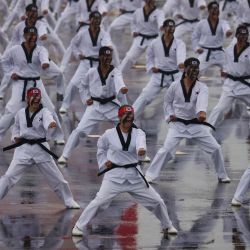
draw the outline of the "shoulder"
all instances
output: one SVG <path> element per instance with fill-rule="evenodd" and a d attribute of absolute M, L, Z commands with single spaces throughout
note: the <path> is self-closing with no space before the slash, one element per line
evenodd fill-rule
<path fill-rule="evenodd" d="M 205 90 L 208 90 L 208 88 L 206 84 L 205 83 L 198 80 L 197 82 L 196 80 L 196 84 L 198 88 L 199 87 Z"/>

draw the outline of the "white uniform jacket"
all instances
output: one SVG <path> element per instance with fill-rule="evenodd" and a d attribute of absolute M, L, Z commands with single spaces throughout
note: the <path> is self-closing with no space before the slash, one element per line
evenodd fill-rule
<path fill-rule="evenodd" d="M 225 65 L 223 71 L 231 75 L 238 77 L 246 76 L 250 76 L 250 47 L 249 42 L 247 46 L 247 47 L 237 56 L 235 52 L 235 44 L 230 44 L 230 45 L 225 51 L 225 58 L 226 56 Z M 249 87 L 238 81 L 234 81 L 228 78 L 224 81 L 223 89 L 224 91 L 231 92 L 236 95 L 250 95 L 250 87 Z M 250 79 L 246 80 L 250 85 Z"/>
<path fill-rule="evenodd" d="M 84 94 L 86 99 L 82 96 L 82 100 L 87 100 L 91 98 L 91 97 L 104 98 L 108 98 L 112 96 L 116 96 L 118 98 L 114 100 L 112 100 L 120 106 L 120 102 L 124 103 L 125 102 L 121 99 L 125 96 L 120 92 L 121 88 L 126 87 L 121 73 L 117 68 L 111 68 L 111 70 L 106 78 L 105 79 L 102 75 L 99 67 L 95 68 L 90 68 L 83 83 L 82 82 L 83 92 L 79 92 Z M 96 109 L 101 110 L 104 112 L 102 113 L 108 112 L 112 109 L 115 104 L 105 105 L 103 105 L 96 101 L 94 101 L 93 105 L 94 105 Z"/>
<path fill-rule="evenodd" d="M 250 4 L 248 0 L 238 0 L 239 4 L 238 17 L 238 22 L 239 24 L 244 23 L 246 23 L 250 24 Z"/>
<path fill-rule="evenodd" d="M 45 138 L 47 137 L 48 127 L 50 123 L 54 121 L 52 113 L 46 108 L 42 108 L 35 116 L 32 122 L 32 127 L 28 127 L 26 115 L 25 108 L 20 109 L 15 116 L 15 122 L 13 126 L 12 135 L 12 140 L 13 142 L 15 137 L 21 137 L 27 139 L 32 139 Z M 15 149 L 14 156 L 13 160 L 17 160 L 19 163 L 28 164 L 32 163 L 32 159 L 37 163 L 51 161 L 52 157 L 46 152 L 37 144 L 32 145 L 28 144 L 23 144 L 23 145 Z M 49 149 L 49 144 L 46 142 L 42 143 Z M 29 114 L 29 118 L 32 119 L 32 114 Z"/>
<path fill-rule="evenodd" d="M 195 51 L 200 48 L 202 47 L 215 48 L 222 47 L 223 45 L 225 33 L 230 30 L 230 27 L 227 21 L 219 19 L 219 21 L 217 25 L 213 31 L 213 29 L 208 20 L 209 19 L 203 19 L 198 23 L 193 32 L 192 37 L 192 42 L 193 50 Z"/>
<path fill-rule="evenodd" d="M 132 128 L 131 137 L 131 141 L 128 148 L 128 151 L 124 151 L 119 137 L 116 128 L 112 128 L 107 130 L 99 139 L 97 145 L 97 159 L 99 167 L 99 171 L 105 169 L 105 164 L 108 160 L 115 164 L 120 166 L 124 165 L 138 162 L 138 151 L 141 147 L 146 150 L 146 137 L 144 132 L 140 129 Z M 126 181 L 133 184 L 143 181 L 137 170 L 133 168 L 124 169 L 126 168 L 119 168 L 113 169 L 106 173 L 105 172 L 104 178 L 118 183 L 123 183 Z M 128 134 L 122 133 L 124 139 L 126 142 Z M 141 171 L 139 166 L 136 167 L 140 171 Z"/>
<path fill-rule="evenodd" d="M 111 0 L 110 2 L 109 0 L 109 5 L 113 7 L 110 8 L 114 8 L 128 11 L 134 11 L 138 8 L 142 7 L 143 1 L 144 0 L 131 0 L 133 1 L 129 0 L 130 1 L 126 0 Z"/>
<path fill-rule="evenodd" d="M 147 47 L 146 61 L 146 65 L 147 71 L 149 71 L 154 67 L 166 71 L 170 71 L 178 69 L 179 64 L 184 62 L 186 58 L 186 46 L 184 42 L 182 40 L 174 38 L 172 42 L 170 43 L 169 47 L 166 46 L 162 36 L 152 41 L 148 48 Z"/>
<path fill-rule="evenodd" d="M 9 49 L 1 59 L 2 66 L 5 72 L 11 74 L 11 73 L 15 73 L 23 77 L 39 77 L 42 69 L 41 66 L 42 64 L 47 63 L 49 64 L 49 60 L 48 51 L 42 46 L 36 45 L 33 51 L 29 54 L 23 45 L 22 43 L 21 45 L 17 45 Z"/>
<path fill-rule="evenodd" d="M 98 58 L 99 56 L 99 51 L 100 47 L 105 46 L 112 46 L 112 42 L 109 33 L 105 32 L 101 27 L 98 35 L 97 38 L 98 39 L 94 39 L 90 29 L 83 29 L 79 31 L 77 35 L 73 38 L 71 43 L 72 47 L 72 51 L 77 58 L 79 54 L 82 54 L 87 57 L 88 56 Z"/>
<path fill-rule="evenodd" d="M 166 121 L 169 121 L 170 115 L 175 115 L 176 117 L 188 120 L 195 118 L 197 118 L 197 114 L 201 111 L 206 112 L 208 104 L 208 87 L 203 83 L 197 80 L 194 85 L 190 89 L 189 93 L 186 93 L 184 86 L 183 79 L 173 82 L 167 90 L 165 95 L 164 102 L 164 109 L 165 117 Z M 196 136 L 203 136 L 204 126 L 200 125 L 193 124 L 185 125 L 180 122 L 169 122 L 169 128 L 176 130 L 176 137 L 187 137 L 196 134 Z"/>

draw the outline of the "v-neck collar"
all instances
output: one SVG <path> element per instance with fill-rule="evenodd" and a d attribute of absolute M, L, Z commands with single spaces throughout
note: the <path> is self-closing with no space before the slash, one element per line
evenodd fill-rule
<path fill-rule="evenodd" d="M 195 7 L 194 6 L 194 0 L 189 0 L 190 9 L 191 8 Z"/>
<path fill-rule="evenodd" d="M 93 11 L 91 9 L 95 1 L 95 0 L 92 1 L 91 3 L 87 0 L 86 1 L 86 3 L 88 12 L 89 12 Z"/>
<path fill-rule="evenodd" d="M 100 27 L 98 30 L 95 37 L 94 36 L 94 35 L 89 27 L 89 32 L 93 47 L 96 47 L 97 45 L 98 38 L 100 33 Z"/>
<path fill-rule="evenodd" d="M 108 72 L 106 76 L 106 77 L 102 75 L 101 69 L 100 66 L 100 64 L 97 69 L 99 74 L 100 79 L 102 83 L 102 86 L 106 85 L 106 81 L 110 73 L 114 68 L 113 64 L 112 66 L 111 64 Z"/>
<path fill-rule="evenodd" d="M 240 55 L 248 48 L 250 44 L 248 43 L 247 42 L 246 46 L 241 49 L 237 55 L 237 48 L 235 43 L 234 50 L 234 62 L 238 62 Z"/>
<path fill-rule="evenodd" d="M 116 127 L 116 128 L 118 135 L 119 138 L 122 145 L 122 150 L 124 151 L 128 151 L 131 141 L 131 137 L 132 131 L 133 128 L 137 128 L 135 124 L 132 125 L 128 133 L 128 136 L 126 142 L 125 142 L 122 132 L 120 128 L 120 122 Z"/>
<path fill-rule="evenodd" d="M 207 18 L 208 22 L 212 35 L 215 36 L 216 34 L 217 29 L 219 22 L 219 18 L 217 21 L 215 27 L 213 27 L 211 22 L 209 18 L 208 19 Z"/>
<path fill-rule="evenodd" d="M 30 52 L 31 53 L 29 53 L 24 45 L 24 41 L 21 45 L 24 51 L 26 57 L 27 63 L 32 63 L 32 59 L 33 53 L 36 47 L 36 45 L 34 46 Z"/>
<path fill-rule="evenodd" d="M 169 57 L 169 52 L 174 40 L 174 36 L 167 47 L 166 44 L 164 40 L 164 35 L 162 35 L 162 38 L 161 38 L 165 54 L 165 57 Z"/>
<path fill-rule="evenodd" d="M 143 6 L 143 10 L 144 20 L 146 22 L 148 22 L 149 18 L 149 17 L 151 14 L 156 8 L 155 6 L 152 10 L 150 10 L 148 14 L 146 14 L 145 9 Z"/>
<path fill-rule="evenodd" d="M 28 106 L 25 110 L 25 113 L 26 117 L 27 127 L 33 127 L 33 124 L 32 124 L 35 117 L 40 111 L 43 107 L 42 104 L 40 104 L 39 109 L 31 115 L 31 118 L 30 115 Z"/>
<path fill-rule="evenodd" d="M 184 82 L 184 78 L 182 78 L 180 82 L 181 82 L 182 89 L 185 100 L 185 102 L 190 102 L 191 97 L 193 88 L 194 88 L 196 81 L 193 83 L 189 89 L 189 90 L 187 93 Z"/>

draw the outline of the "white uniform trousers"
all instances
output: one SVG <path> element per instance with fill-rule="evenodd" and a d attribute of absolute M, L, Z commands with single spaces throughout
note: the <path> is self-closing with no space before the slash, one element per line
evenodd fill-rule
<path fill-rule="evenodd" d="M 157 178 L 160 174 L 160 172 L 164 164 L 165 164 L 174 157 L 175 153 L 180 142 L 186 136 L 180 137 L 176 137 L 176 133 L 175 129 L 169 129 L 169 130 L 163 146 L 159 149 L 145 175 L 153 180 Z M 218 178 L 224 178 L 228 177 L 225 169 L 223 156 L 222 152 L 221 147 L 214 138 L 206 127 L 205 129 L 204 127 L 203 136 L 198 136 L 194 135 L 187 138 L 192 138 L 201 148 L 204 151 L 212 156 L 212 158 Z M 204 126 L 202 125 L 195 125 L 198 126 Z"/>
<path fill-rule="evenodd" d="M 128 13 L 126 14 L 122 14 L 120 15 L 112 21 L 111 25 L 110 23 L 109 31 L 116 30 L 120 30 L 124 29 L 127 25 L 130 25 L 133 19 L 133 14 Z"/>
<path fill-rule="evenodd" d="M 213 109 L 207 121 L 215 127 L 218 127 L 220 124 L 224 119 L 224 115 L 228 113 L 230 110 L 235 99 L 238 99 L 244 102 L 249 106 L 250 106 L 250 94 L 242 95 L 235 95 L 234 93 L 226 91 L 223 91 L 220 98 L 218 103 L 217 104 Z M 238 83 L 241 84 L 243 83 Z"/>
<path fill-rule="evenodd" d="M 152 43 L 153 39 L 144 39 L 144 41 L 142 45 L 140 45 L 141 42 L 143 38 L 139 36 L 135 38 L 134 37 L 133 42 L 129 50 L 126 54 L 125 58 L 122 61 L 119 67 L 121 71 L 122 72 L 126 72 L 135 64 L 138 59 L 144 52 L 147 48 L 151 41 Z"/>
<path fill-rule="evenodd" d="M 62 106 L 64 109 L 68 109 L 73 101 L 75 90 L 79 90 L 80 85 L 82 81 L 84 81 L 86 74 L 91 67 L 90 62 L 91 61 L 84 59 L 86 60 L 81 60 L 81 61 L 74 75 L 69 83 L 66 88 L 64 98 L 62 105 Z M 93 65 L 93 67 L 97 67 L 98 66 L 98 62 L 94 61 L 92 61 Z"/>
<path fill-rule="evenodd" d="M 4 114 L 2 116 L 0 120 L 0 139 L 12 124 L 13 124 L 16 113 L 22 108 L 26 106 L 26 102 L 22 101 L 23 83 L 24 85 L 23 80 L 20 80 L 16 81 L 12 81 L 12 94 L 10 99 L 6 105 Z M 54 136 L 59 140 L 63 139 L 64 137 L 59 119 L 55 111 L 55 108 L 49 97 L 41 80 L 37 80 L 36 83 L 36 87 L 40 89 L 41 90 L 42 98 L 42 104 L 47 108 L 53 113 L 53 116 L 57 124 L 57 127 L 53 136 Z M 30 88 L 34 86 L 34 85 L 33 81 L 29 81 L 27 85 L 26 91 Z"/>
<path fill-rule="evenodd" d="M 174 74 L 172 79 L 172 76 L 164 75 L 164 79 L 161 87 L 161 83 L 162 73 L 153 73 L 149 82 L 145 88 L 144 88 L 139 96 L 136 100 L 133 105 L 133 107 L 135 111 L 135 119 L 138 119 L 141 115 L 146 105 L 149 105 L 155 98 L 158 93 L 165 88 L 170 86 L 171 82 L 179 77 L 181 77 L 181 73 Z"/>
<path fill-rule="evenodd" d="M 127 181 L 121 183 L 117 183 L 110 180 L 105 179 L 102 183 L 101 187 L 94 200 L 93 199 L 85 209 L 76 223 L 76 227 L 77 227 L 81 230 L 83 230 L 99 211 L 108 208 L 113 198 L 119 194 L 126 192 L 133 196 L 136 200 L 150 211 L 154 213 L 155 215 L 160 221 L 162 225 L 162 228 L 168 228 L 172 226 L 172 222 L 169 218 L 167 208 L 163 200 L 157 192 L 153 189 L 151 185 L 148 189 L 143 181 L 138 183 L 132 184 Z"/>
<path fill-rule="evenodd" d="M 204 50 L 202 54 L 198 55 L 198 59 L 200 60 L 200 72 L 203 73 L 210 67 L 213 65 L 217 65 L 218 66 L 222 69 L 224 64 L 225 64 L 225 58 L 224 51 L 216 50 L 218 51 L 211 51 L 208 62 L 207 60 L 206 62 L 206 58 L 207 56 L 208 50 L 203 48 L 203 50 Z"/>
<path fill-rule="evenodd" d="M 118 123 L 118 119 L 117 115 L 118 109 L 119 107 L 114 104 L 110 103 L 104 105 L 102 106 L 111 105 L 113 106 L 110 110 L 106 112 L 102 112 L 101 107 L 99 109 L 93 105 L 89 106 L 87 106 L 87 108 L 76 129 L 74 129 L 70 135 L 66 144 L 63 151 L 63 157 L 68 158 L 69 158 L 70 155 L 73 149 L 78 145 L 80 137 L 82 138 L 90 134 L 96 124 L 97 124 L 101 121 L 112 121 L 116 123 Z"/>
<path fill-rule="evenodd" d="M 245 171 L 241 178 L 234 195 L 234 197 L 236 200 L 242 202 L 243 204 L 246 199 L 246 194 L 249 189 L 250 185 L 250 164 L 247 169 Z"/>
<path fill-rule="evenodd" d="M 0 199 L 3 199 L 10 189 L 19 181 L 23 174 L 26 169 L 31 168 L 35 164 L 39 170 L 44 176 L 50 186 L 58 196 L 64 203 L 65 205 L 70 207 L 74 201 L 73 196 L 69 187 L 68 182 L 64 178 L 62 174 L 53 160 L 39 163 L 36 163 L 33 161 L 30 162 L 30 164 L 25 163 L 25 164 L 17 160 L 13 159 L 8 169 L 4 175 L 0 179 Z"/>

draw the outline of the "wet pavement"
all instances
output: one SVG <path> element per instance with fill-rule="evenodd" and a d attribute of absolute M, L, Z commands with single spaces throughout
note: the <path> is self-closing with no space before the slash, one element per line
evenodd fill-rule
<path fill-rule="evenodd" d="M 92 222 L 92 226 L 83 238 L 71 237 L 71 229 L 82 211 L 94 197 L 100 186 L 102 178 L 97 176 L 96 145 L 97 137 L 113 125 L 109 123 L 99 124 L 91 138 L 83 139 L 71 157 L 67 166 L 61 170 L 69 183 L 75 198 L 81 206 L 81 210 L 67 210 L 48 186 L 43 176 L 34 168 L 29 169 L 18 184 L 14 187 L 0 203 L 0 249 L 119 249 L 123 250 L 150 249 L 235 249 L 239 250 L 250 249 L 250 229 L 249 202 L 240 208 L 232 208 L 230 203 L 240 178 L 250 161 L 249 126 L 249 112 L 246 106 L 240 102 L 236 102 L 221 127 L 217 130 L 216 137 L 222 145 L 226 168 L 232 181 L 230 184 L 218 184 L 217 177 L 210 157 L 201 151 L 191 140 L 182 142 L 174 159 L 164 166 L 157 183 L 152 185 L 161 195 L 167 205 L 170 217 L 180 233 L 176 236 L 163 237 L 159 221 L 143 207 L 135 202 L 128 194 L 122 194 L 116 198 L 108 209 L 98 215 Z M 140 124 L 147 133 L 148 154 L 152 159 L 163 143 L 167 130 L 167 126 L 163 119 L 162 101 L 163 93 L 145 110 Z M 150 77 L 142 66 L 132 69 L 129 73 L 124 75 L 125 81 L 130 90 L 128 98 L 132 104 Z M 218 68 L 214 67 L 201 79 L 207 83 L 210 91 L 208 115 L 217 102 L 220 94 L 221 86 Z M 82 115 L 83 107 L 80 100 L 76 99 L 69 115 L 62 117 L 63 124 L 66 134 L 70 132 Z M 0 175 L 4 174 L 11 160 L 13 151 L 0 153 Z M 62 152 L 63 147 L 51 144 L 52 148 L 59 156 Z M 126 47 L 130 43 L 128 38 L 126 44 L 118 47 L 122 58 Z M 9 131 L 1 145 L 7 145 L 11 142 Z M 54 85 L 48 85 L 51 97 L 55 99 L 53 95 Z M 143 56 L 138 62 L 144 64 Z M 143 169 L 147 168 L 146 164 Z"/>

